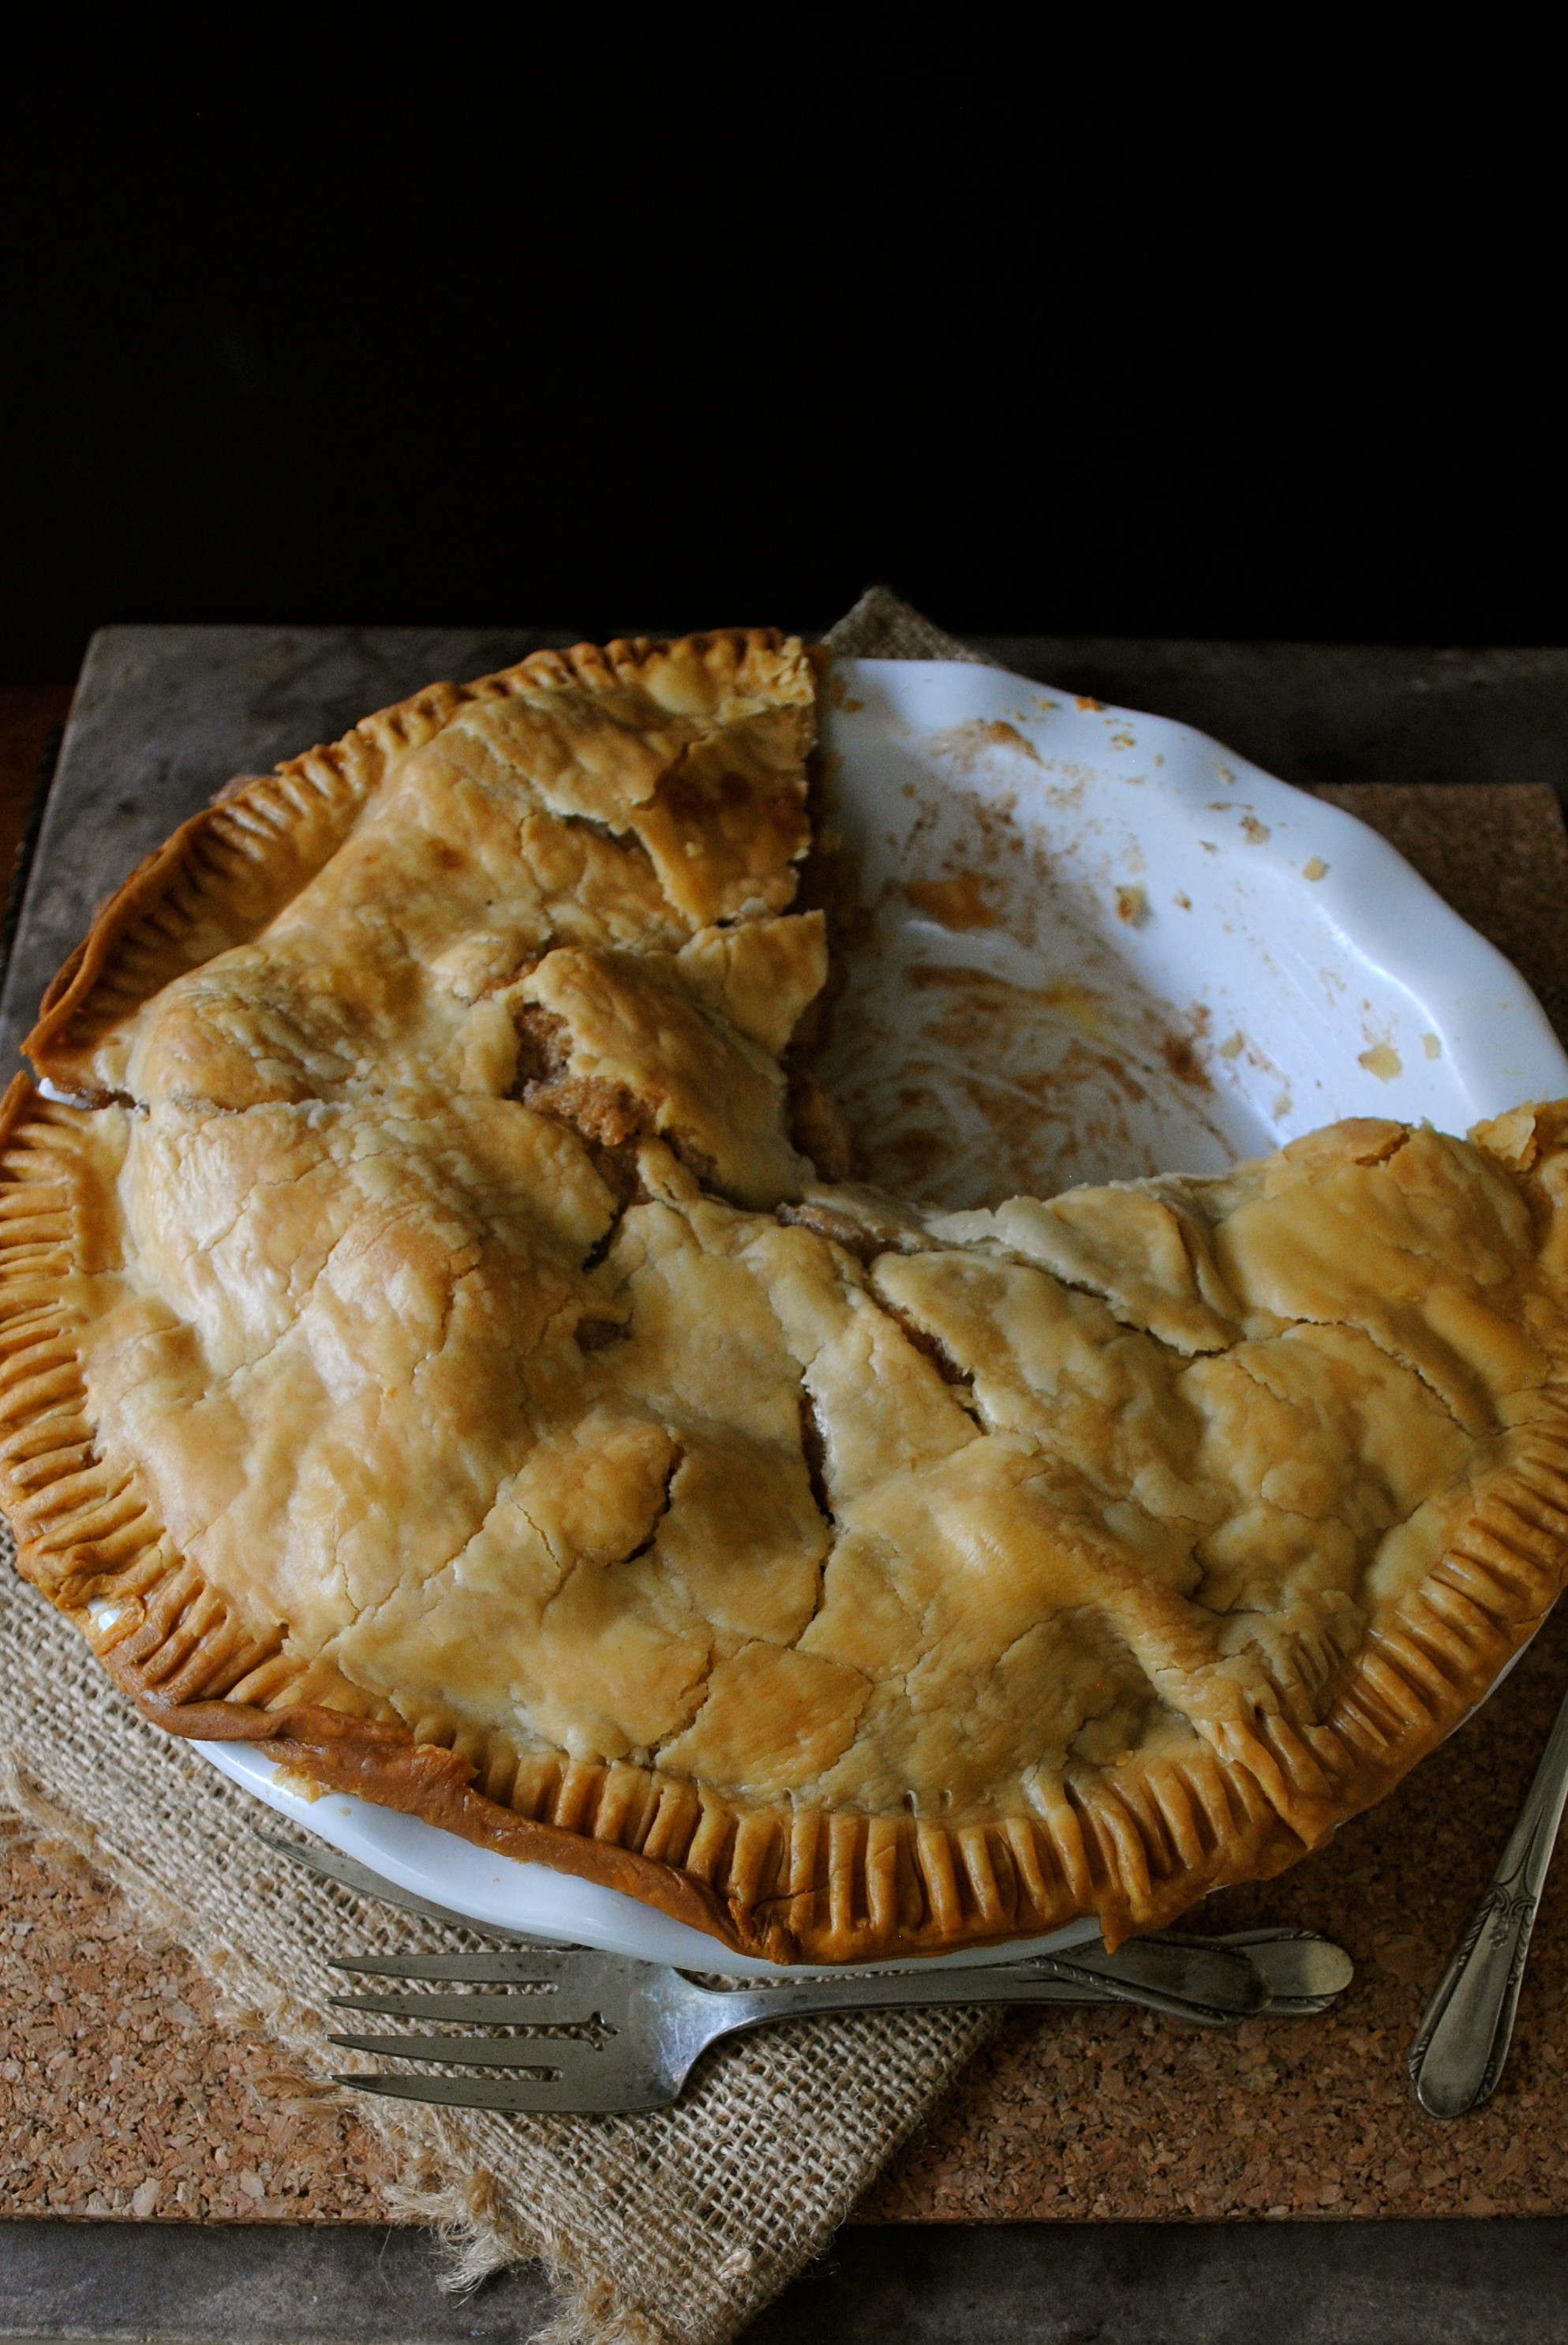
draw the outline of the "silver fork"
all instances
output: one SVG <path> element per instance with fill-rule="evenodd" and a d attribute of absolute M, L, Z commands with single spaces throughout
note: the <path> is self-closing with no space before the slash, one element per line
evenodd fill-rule
<path fill-rule="evenodd" d="M 1111 1956 L 1098 1941 L 1060 1956 L 937 1973 L 926 1969 L 787 1983 L 754 1989 L 708 1989 L 670 1967 L 581 1951 L 512 1947 L 488 1953 L 363 1956 L 339 1959 L 334 1969 L 463 1986 L 469 1992 L 380 1994 L 331 1997 L 333 2007 L 430 2023 L 508 2029 L 506 2035 L 334 2035 L 334 2045 L 379 2056 L 513 2072 L 497 2076 L 345 2073 L 335 2081 L 387 2096 L 534 2113 L 628 2113 L 673 2104 L 700 2054 L 722 2036 L 769 2024 L 841 2011 L 1006 2004 L 1133 2004 L 1196 2024 L 1222 2026 L 1256 2015 L 1304 2015 L 1326 2008 L 1351 1975 L 1351 1964 L 1341 1950 L 1313 1935 L 1279 1930 L 1213 1941 L 1156 1936 L 1129 1942 Z"/>
<path fill-rule="evenodd" d="M 1227 2025 L 1249 2016 L 1306 2016 L 1326 2009 L 1352 1977 L 1351 1961 L 1339 1947 L 1308 1932 L 1277 1929 L 1209 1938 L 1167 1933 L 1127 1942 L 1113 1955 L 1097 1940 L 1060 1955 L 938 1972 L 926 1968 L 779 1983 L 753 1991 L 704 1988 L 672 1967 L 551 1945 L 462 1916 L 389 1883 L 347 1855 L 257 1832 L 265 1846 L 309 1870 L 367 1897 L 510 1943 L 501 1951 L 342 1958 L 333 1968 L 463 1986 L 500 1985 L 502 1994 L 404 1995 L 332 1998 L 335 2006 L 440 2024 L 507 2028 L 505 2036 L 333 2036 L 342 2047 L 442 2066 L 527 2070 L 527 2075 L 480 2077 L 358 2074 L 338 2081 L 397 2097 L 518 2110 L 625 2111 L 669 2105 L 705 2046 L 740 2029 L 846 2009 L 970 2005 L 981 2002 L 1135 2005 L 1199 2025 Z M 585 2066 L 577 2056 L 582 2051 L 602 2056 Z"/>
<path fill-rule="evenodd" d="M 1499 2082 L 1510 2046 L 1536 1913 L 1568 1801 L 1568 1701 L 1565 1695 L 1514 1828 L 1499 1864 L 1423 2015 L 1418 2034 L 1406 2057 L 1418 2101 L 1431 2116 L 1454 2121 L 1486 2101 Z"/>

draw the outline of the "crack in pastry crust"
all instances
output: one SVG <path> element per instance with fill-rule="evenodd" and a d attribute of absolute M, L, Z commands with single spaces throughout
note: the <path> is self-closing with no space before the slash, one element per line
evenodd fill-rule
<path fill-rule="evenodd" d="M 1217 1180 L 1159 1179 L 941 1216 L 814 1173 L 820 1102 L 792 1130 L 789 1048 L 827 975 L 822 919 L 790 909 L 803 852 L 815 678 L 800 645 L 759 632 L 538 655 L 501 677 L 431 691 L 220 801 L 136 873 L 52 990 L 29 1051 L 69 1106 L 13 1085 L 0 1143 L 0 1478 L 27 1576 L 79 1622 L 122 1687 L 175 1732 L 267 1741 L 284 1768 L 632 1893 L 749 1953 L 845 1962 L 1034 1935 L 1095 1911 L 1110 1938 L 1172 1920 L 1209 1888 L 1279 1871 L 1385 1790 L 1477 1700 L 1559 1590 L 1568 1546 L 1563 1264 L 1568 1109 L 1523 1110 L 1462 1142 L 1381 1122 L 1341 1124 Z"/>

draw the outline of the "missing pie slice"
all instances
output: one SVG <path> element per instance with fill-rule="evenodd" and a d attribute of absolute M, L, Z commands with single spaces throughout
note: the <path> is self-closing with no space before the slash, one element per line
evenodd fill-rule
<path fill-rule="evenodd" d="M 748 1953 L 852 1962 L 1040 1934 L 1094 1911 L 1111 1937 L 1170 1922 L 1209 1887 L 1277 1872 L 1387 1789 L 1476 1701 L 1559 1591 L 1568 1554 L 1568 1106 L 1521 1111 L 1462 1141 L 1385 1122 L 1342 1123 L 1218 1179 L 1162 1179 L 934 1214 L 835 1180 L 832 1112 L 786 1061 L 827 971 L 822 916 L 791 909 L 804 851 L 817 676 L 801 644 L 760 631 L 540 655 L 466 689 L 440 685 L 215 804 L 135 874 L 55 984 L 28 1047 L 49 1095 L 20 1081 L 6 1098 L 0 1198 L 5 1496 L 25 1574 L 73 1618 L 144 1711 L 179 1734 L 265 1741 L 288 1771 L 630 1893 Z"/>

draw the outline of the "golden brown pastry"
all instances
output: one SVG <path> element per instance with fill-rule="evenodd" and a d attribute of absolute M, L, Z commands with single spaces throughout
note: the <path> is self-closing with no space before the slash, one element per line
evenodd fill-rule
<path fill-rule="evenodd" d="M 1039 1934 L 1094 1910 L 1111 1937 L 1170 1921 L 1209 1887 L 1280 1870 L 1382 1792 L 1476 1700 L 1559 1589 L 1568 1553 L 1566 1107 L 1522 1111 L 1462 1141 L 1384 1122 L 1340 1124 L 1219 1179 L 1162 1179 L 941 1215 L 820 1179 L 793 1134 L 783 1054 L 827 973 L 821 916 L 794 911 L 816 679 L 799 643 L 740 633 L 543 655 L 466 689 L 439 686 L 198 816 L 128 883 L 55 987 L 29 1051 L 60 1100 L 13 1086 L 0 1163 L 5 1493 L 26 1574 L 80 1623 L 121 1685 L 176 1732 L 266 1740 L 287 1768 L 632 1893 L 748 1952 L 841 1962 Z"/>

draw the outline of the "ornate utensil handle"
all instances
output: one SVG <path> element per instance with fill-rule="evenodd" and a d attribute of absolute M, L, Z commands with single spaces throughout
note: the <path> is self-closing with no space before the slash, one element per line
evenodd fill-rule
<path fill-rule="evenodd" d="M 1568 1700 L 1565 1696 L 1508 1845 L 1423 2017 L 1406 2061 L 1418 2100 L 1430 2115 L 1446 2120 L 1457 2118 L 1483 2103 L 1495 2088 L 1506 2060 L 1535 1915 L 1568 1796 Z"/>

